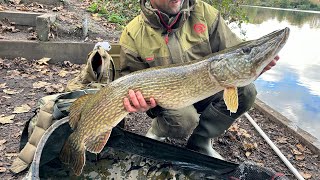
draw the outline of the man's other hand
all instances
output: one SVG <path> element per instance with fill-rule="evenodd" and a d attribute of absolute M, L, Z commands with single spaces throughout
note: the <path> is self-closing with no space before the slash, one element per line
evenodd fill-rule
<path fill-rule="evenodd" d="M 271 69 L 272 67 L 276 65 L 277 62 L 280 58 L 278 55 L 275 57 L 274 58 L 264 69 L 261 74 L 262 74 L 267 71 Z"/>
<path fill-rule="evenodd" d="M 155 100 L 153 99 L 155 98 L 150 98 L 148 104 L 147 102 L 140 91 L 138 91 L 134 92 L 133 90 L 129 90 L 129 94 L 128 92 L 129 97 L 125 97 L 123 102 L 125 109 L 129 112 L 144 112 L 150 109 L 150 108 L 154 108 L 157 105 Z"/>

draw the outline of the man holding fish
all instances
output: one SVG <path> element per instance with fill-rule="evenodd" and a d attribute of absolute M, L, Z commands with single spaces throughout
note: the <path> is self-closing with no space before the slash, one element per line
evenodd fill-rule
<path fill-rule="evenodd" d="M 198 60 L 210 54 L 238 44 L 242 41 L 228 27 L 218 11 L 208 4 L 200 0 L 141 0 L 141 14 L 134 19 L 127 25 L 122 34 L 120 40 L 121 49 L 120 58 L 121 75 L 125 75 L 135 71 L 145 69 L 151 67 L 173 64 L 187 63 L 191 61 Z M 186 138 L 191 134 L 188 140 L 187 148 L 218 158 L 223 159 L 212 147 L 211 139 L 219 136 L 240 116 L 252 107 L 257 93 L 254 85 L 252 83 L 248 85 L 237 89 L 232 87 L 228 88 L 216 94 L 189 106 L 179 109 L 166 109 L 158 105 L 154 98 L 146 99 L 140 91 L 129 90 L 128 95 L 123 102 L 125 109 L 129 112 L 146 112 L 153 119 L 152 126 L 146 135 L 152 139 L 163 140 L 167 137 L 176 138 Z M 231 114 L 224 101 L 224 93 L 238 96 L 238 101 L 237 108 Z M 269 70 L 280 59 L 277 55 L 272 62 L 264 68 L 263 72 Z"/>

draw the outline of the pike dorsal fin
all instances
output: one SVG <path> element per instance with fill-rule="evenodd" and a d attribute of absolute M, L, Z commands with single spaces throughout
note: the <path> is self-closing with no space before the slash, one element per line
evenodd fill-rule
<path fill-rule="evenodd" d="M 238 108 L 238 96 L 237 87 L 228 87 L 224 89 L 223 97 L 228 110 L 232 113 L 236 113 Z"/>
<path fill-rule="evenodd" d="M 77 99 L 70 107 L 69 119 L 69 123 L 71 128 L 74 129 L 76 128 L 77 124 L 81 117 L 81 113 L 83 109 L 83 106 L 86 104 L 87 100 L 94 94 L 85 94 Z"/>
<path fill-rule="evenodd" d="M 101 135 L 96 136 L 92 139 L 93 138 L 88 138 L 88 140 L 89 141 L 85 142 L 85 146 L 87 150 L 88 151 L 92 153 L 100 153 L 104 147 L 110 136 L 112 130 L 110 130 L 106 132 L 101 134 Z"/>

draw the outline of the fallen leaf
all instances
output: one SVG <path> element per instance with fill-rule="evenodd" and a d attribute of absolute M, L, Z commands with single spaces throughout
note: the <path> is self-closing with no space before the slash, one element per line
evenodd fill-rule
<path fill-rule="evenodd" d="M 301 168 L 305 168 L 306 167 L 306 163 L 304 162 L 299 162 L 298 161 L 297 166 Z"/>
<path fill-rule="evenodd" d="M 2 173 L 6 171 L 7 169 L 4 167 L 0 167 L 0 173 Z"/>
<path fill-rule="evenodd" d="M 58 75 L 62 77 L 64 77 L 70 72 L 63 70 L 61 70 Z"/>
<path fill-rule="evenodd" d="M 48 75 L 49 72 L 51 72 L 47 69 L 44 69 L 39 72 L 43 75 Z"/>
<path fill-rule="evenodd" d="M 9 2 L 10 2 L 17 5 L 21 3 L 19 2 L 22 0 L 9 0 Z"/>
<path fill-rule="evenodd" d="M 292 153 L 295 155 L 300 155 L 303 154 L 299 151 L 295 149 L 292 149 Z"/>
<path fill-rule="evenodd" d="M 256 149 L 257 145 L 256 143 L 251 144 L 253 143 L 248 143 L 245 141 L 244 140 L 243 146 L 245 150 L 252 150 Z"/>
<path fill-rule="evenodd" d="M 239 129 L 239 125 L 235 123 L 231 125 L 228 130 L 232 132 L 238 131 Z"/>
<path fill-rule="evenodd" d="M 63 62 L 65 66 L 66 64 L 66 66 L 71 67 L 73 64 L 69 61 L 65 61 Z"/>
<path fill-rule="evenodd" d="M 4 11 L 6 9 L 4 7 L 0 5 L 0 11 Z"/>
<path fill-rule="evenodd" d="M 98 37 L 95 39 L 99 42 L 103 41 L 103 39 L 99 37 Z"/>
<path fill-rule="evenodd" d="M 51 59 L 52 58 L 48 58 L 44 57 L 44 58 L 37 60 L 37 63 L 40 65 L 48 65 L 48 63 Z"/>
<path fill-rule="evenodd" d="M 8 96 L 2 96 L 3 98 L 10 99 L 12 97 Z"/>
<path fill-rule="evenodd" d="M 20 137 L 22 132 L 16 132 L 18 133 L 14 133 L 12 136 L 13 138 L 17 138 Z"/>
<path fill-rule="evenodd" d="M 236 139 L 236 138 L 232 133 L 228 133 L 228 137 L 233 141 L 237 140 Z"/>
<path fill-rule="evenodd" d="M 3 92 L 9 95 L 12 95 L 20 93 L 21 92 L 16 90 L 10 89 L 4 89 Z"/>
<path fill-rule="evenodd" d="M 21 113 L 25 113 L 30 111 L 31 107 L 26 104 L 24 104 L 18 107 L 15 107 L 13 113 L 17 113 L 17 114 Z"/>
<path fill-rule="evenodd" d="M 297 144 L 296 147 L 300 150 L 298 151 L 304 152 L 306 148 L 307 147 L 305 147 L 301 144 Z"/>
<path fill-rule="evenodd" d="M 31 75 L 27 78 L 31 80 L 36 79 L 36 76 L 35 75 Z"/>
<path fill-rule="evenodd" d="M 101 21 L 103 19 L 100 17 L 92 17 L 92 19 L 94 19 L 96 21 Z"/>
<path fill-rule="evenodd" d="M 27 74 L 22 74 L 21 77 L 26 78 L 27 78 L 31 75 Z"/>
<path fill-rule="evenodd" d="M 52 84 L 47 82 L 41 81 L 33 83 L 33 88 L 39 89 L 37 88 L 43 88 L 43 87 L 51 85 Z"/>
<path fill-rule="evenodd" d="M 277 138 L 276 140 L 278 143 L 285 144 L 287 143 L 287 138 L 285 137 L 279 137 L 281 138 Z"/>
<path fill-rule="evenodd" d="M 59 92 L 64 92 L 64 86 L 61 84 L 55 84 L 47 87 L 45 87 L 46 91 L 46 92 L 51 93 L 57 92 L 61 93 Z"/>
<path fill-rule="evenodd" d="M 58 6 L 60 7 L 55 7 L 51 10 L 54 11 L 59 11 L 63 9 L 63 6 Z"/>
<path fill-rule="evenodd" d="M 36 40 L 37 39 L 37 35 L 34 31 L 32 34 L 31 32 L 27 38 L 27 40 Z"/>
<path fill-rule="evenodd" d="M 0 146 L 4 144 L 5 142 L 6 144 L 6 140 L 4 139 L 2 140 L 0 140 Z"/>
<path fill-rule="evenodd" d="M 249 157 L 251 154 L 251 152 L 247 152 L 245 153 L 246 157 Z"/>
<path fill-rule="evenodd" d="M 262 167 L 264 167 L 264 163 L 263 162 L 259 162 L 256 164 Z"/>
<path fill-rule="evenodd" d="M 21 7 L 16 7 L 17 10 L 24 11 L 29 11 L 31 10 L 27 7 L 23 6 Z"/>
<path fill-rule="evenodd" d="M 10 158 L 14 157 L 18 156 L 18 153 L 6 153 L 5 155 L 8 159 L 12 159 Z"/>
<path fill-rule="evenodd" d="M 304 158 L 306 157 L 302 154 L 303 155 L 295 155 L 295 159 L 299 161 L 306 159 Z"/>
<path fill-rule="evenodd" d="M 0 118 L 0 123 L 3 124 L 9 124 L 13 123 L 12 119 L 16 116 L 14 115 L 7 116 L 1 115 Z"/>
<path fill-rule="evenodd" d="M 7 88 L 6 83 L 2 83 L 1 85 L 0 83 L 0 88 L 6 88 L 6 86 Z"/>
<path fill-rule="evenodd" d="M 26 123 L 20 122 L 18 122 L 14 124 L 17 124 L 15 125 L 21 126 L 25 124 Z"/>
<path fill-rule="evenodd" d="M 243 136 L 247 138 L 253 137 L 245 130 L 246 129 L 241 128 L 239 130 L 242 136 Z"/>
<path fill-rule="evenodd" d="M 19 75 L 22 73 L 17 70 L 10 70 L 12 71 L 7 71 L 7 75 L 11 77 L 17 76 L 21 76 Z"/>
<path fill-rule="evenodd" d="M 302 178 L 309 179 L 313 176 L 309 173 L 305 172 L 300 172 L 300 174 L 304 177 Z"/>
<path fill-rule="evenodd" d="M 29 33 L 34 32 L 34 28 L 33 27 L 29 27 L 28 29 L 27 27 L 27 30 Z"/>

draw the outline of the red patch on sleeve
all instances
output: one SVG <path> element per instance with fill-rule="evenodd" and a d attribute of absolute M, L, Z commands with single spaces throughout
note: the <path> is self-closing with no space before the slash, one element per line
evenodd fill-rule
<path fill-rule="evenodd" d="M 146 61 L 150 61 L 154 60 L 154 57 L 148 57 L 147 56 Z"/>
<path fill-rule="evenodd" d="M 196 33 L 200 34 L 206 31 L 207 28 L 206 25 L 205 25 L 201 23 L 198 23 L 194 24 L 193 28 Z"/>

